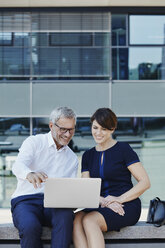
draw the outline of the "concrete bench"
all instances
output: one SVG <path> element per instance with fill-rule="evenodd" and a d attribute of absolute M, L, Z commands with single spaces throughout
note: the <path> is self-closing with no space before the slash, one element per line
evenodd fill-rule
<path fill-rule="evenodd" d="M 146 223 L 142 221 L 139 221 L 136 225 L 128 227 L 123 228 L 120 232 L 109 232 L 104 234 L 106 244 L 106 248 L 110 247 L 111 248 L 121 248 L 134 247 L 132 248 L 141 247 L 139 248 L 146 247 L 144 248 L 153 247 L 165 247 L 165 225 L 161 227 L 158 228 Z M 10 224 L 0 224 L 0 248 L 15 248 L 20 247 L 19 242 L 19 237 L 17 229 L 14 227 L 12 223 L 8 223 Z M 43 229 L 42 241 L 43 239 L 44 248 L 49 248 L 50 246 L 51 232 L 51 228 L 45 227 Z M 71 247 L 73 248 L 73 244 Z"/>

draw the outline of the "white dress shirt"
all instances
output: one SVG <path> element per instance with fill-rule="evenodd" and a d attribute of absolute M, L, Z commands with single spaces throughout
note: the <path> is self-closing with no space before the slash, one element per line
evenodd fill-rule
<path fill-rule="evenodd" d="M 40 188 L 35 189 L 32 183 L 31 183 L 25 178 L 29 172 L 43 172 L 49 177 L 76 177 L 78 168 L 78 158 L 71 149 L 67 146 L 62 147 L 61 149 L 57 150 L 56 145 L 52 137 L 51 132 L 45 134 L 39 134 L 35 136 L 29 136 L 23 143 L 20 149 L 19 148 L 19 153 L 15 162 L 12 169 L 13 173 L 17 178 L 18 181 L 16 189 L 12 196 L 12 198 L 22 195 L 34 194 L 39 193 L 44 193 L 44 183 L 42 183 Z"/>

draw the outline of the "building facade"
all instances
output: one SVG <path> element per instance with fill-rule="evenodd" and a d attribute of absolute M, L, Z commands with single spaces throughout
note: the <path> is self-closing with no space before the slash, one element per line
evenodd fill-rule
<path fill-rule="evenodd" d="M 131 1 L 86 1 L 82 3 L 63 1 L 18 1 L 6 1 L 0 1 L 0 151 L 1 155 L 0 160 L 2 192 L 0 192 L 0 206 L 7 206 L 3 203 L 6 199 L 5 178 L 13 178 L 11 174 L 11 167 L 21 143 L 28 135 L 48 131 L 48 117 L 52 109 L 57 106 L 69 106 L 75 110 L 78 116 L 78 122 L 73 148 L 81 156 L 81 152 L 89 148 L 92 143 L 90 133 L 89 117 L 98 107 L 109 107 L 113 109 L 119 118 L 118 128 L 116 132 L 116 139 L 128 141 L 137 151 L 155 186 L 152 190 L 147 193 L 143 202 L 145 207 L 149 203 L 149 199 L 153 196 L 162 196 L 163 192 L 160 192 L 163 175 L 159 172 L 164 170 L 165 128 L 165 8 L 165 1 L 157 1 L 155 7 L 155 1 Z M 13 190 L 11 185 L 8 194 Z"/>

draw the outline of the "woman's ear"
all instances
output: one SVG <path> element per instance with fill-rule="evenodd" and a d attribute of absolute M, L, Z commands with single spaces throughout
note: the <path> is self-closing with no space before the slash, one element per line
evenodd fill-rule
<path fill-rule="evenodd" d="M 115 128 L 113 129 L 111 129 L 111 134 L 113 134 L 115 130 Z"/>

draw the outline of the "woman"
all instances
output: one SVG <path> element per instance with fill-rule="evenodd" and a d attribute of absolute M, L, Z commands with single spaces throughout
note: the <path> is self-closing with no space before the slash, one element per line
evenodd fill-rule
<path fill-rule="evenodd" d="M 100 205 L 98 209 L 85 209 L 77 213 L 74 221 L 73 238 L 74 244 L 76 248 L 101 248 L 105 247 L 103 233 L 101 232 L 112 231 L 118 231 L 123 227 L 136 224 L 139 219 L 141 212 L 141 203 L 139 197 L 144 191 L 150 187 L 150 182 L 148 176 L 137 155 L 127 143 L 123 142 L 118 142 L 112 138 L 112 135 L 117 126 L 117 119 L 115 114 L 108 108 L 100 108 L 95 112 L 91 118 L 92 128 L 92 134 L 97 146 L 84 153 L 82 159 L 82 177 L 98 177 L 102 178 Z M 132 174 L 137 181 L 137 185 L 133 186 L 131 179 Z"/>

